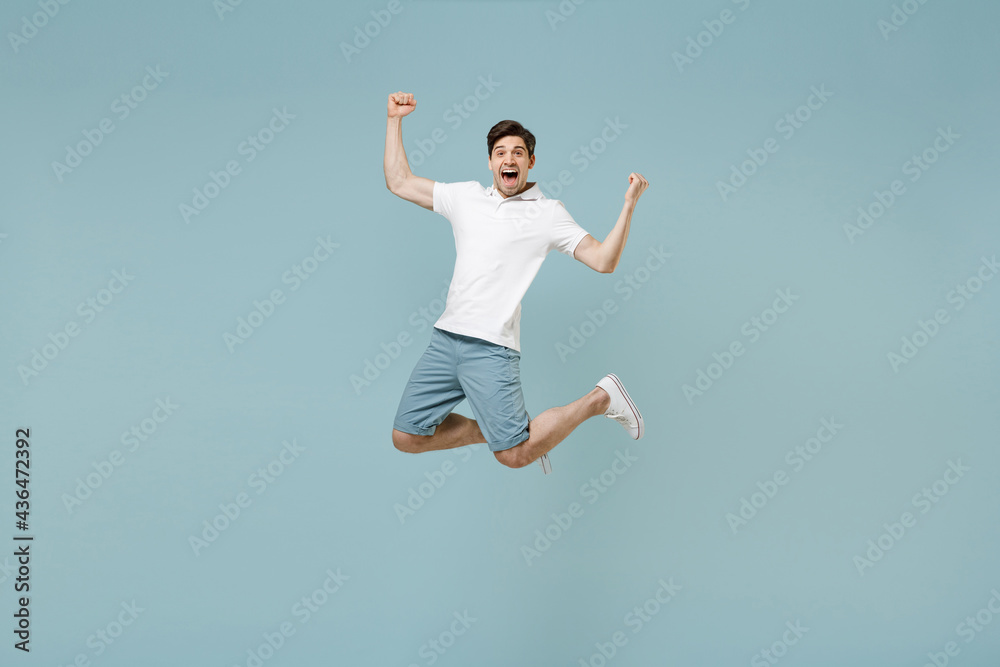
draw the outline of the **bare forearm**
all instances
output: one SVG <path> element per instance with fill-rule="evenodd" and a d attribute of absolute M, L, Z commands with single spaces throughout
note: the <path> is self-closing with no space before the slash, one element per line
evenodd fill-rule
<path fill-rule="evenodd" d="M 603 263 L 612 271 L 617 267 L 624 249 L 629 234 L 631 218 L 635 208 L 635 202 L 626 202 L 617 221 L 612 230 L 601 244 L 601 252 Z"/>
<path fill-rule="evenodd" d="M 411 174 L 402 140 L 401 117 L 388 117 L 387 122 L 387 129 L 384 159 L 384 170 L 387 188 L 391 191 L 404 182 Z"/>

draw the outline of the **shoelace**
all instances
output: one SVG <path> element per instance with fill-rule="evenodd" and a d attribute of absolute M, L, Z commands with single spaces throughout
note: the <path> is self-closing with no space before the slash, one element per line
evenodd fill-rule
<path fill-rule="evenodd" d="M 632 421 L 626 414 L 624 410 L 620 410 L 613 413 L 605 415 L 606 417 L 614 419 L 620 423 L 625 426 L 630 426 Z"/>

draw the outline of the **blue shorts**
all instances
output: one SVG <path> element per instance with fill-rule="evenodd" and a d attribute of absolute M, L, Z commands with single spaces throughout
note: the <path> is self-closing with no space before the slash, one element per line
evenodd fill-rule
<path fill-rule="evenodd" d="M 414 435 L 432 435 L 436 428 L 461 401 L 467 398 L 479 427 L 493 452 L 509 449 L 527 440 L 529 419 L 524 403 L 519 370 L 520 353 L 513 349 L 480 339 L 433 328 L 429 344 L 413 370 L 401 398 L 394 421 L 394 429 Z"/>

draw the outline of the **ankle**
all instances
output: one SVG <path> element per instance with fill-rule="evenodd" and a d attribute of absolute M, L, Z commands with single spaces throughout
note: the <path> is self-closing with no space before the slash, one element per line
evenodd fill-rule
<path fill-rule="evenodd" d="M 591 393 L 592 405 L 595 414 L 604 414 L 610 406 L 611 402 L 611 398 L 607 391 L 600 387 L 596 387 Z"/>

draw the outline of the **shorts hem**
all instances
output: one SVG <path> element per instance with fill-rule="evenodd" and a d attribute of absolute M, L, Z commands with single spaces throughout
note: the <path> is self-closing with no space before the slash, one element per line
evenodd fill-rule
<path fill-rule="evenodd" d="M 530 434 L 526 431 L 523 434 L 498 443 L 488 443 L 488 446 L 491 452 L 505 451 L 525 442 L 530 438 Z"/>
<path fill-rule="evenodd" d="M 395 419 L 393 426 L 396 430 L 413 435 L 428 436 L 433 435 L 436 430 L 436 427 L 420 427 L 404 422 Z"/>

